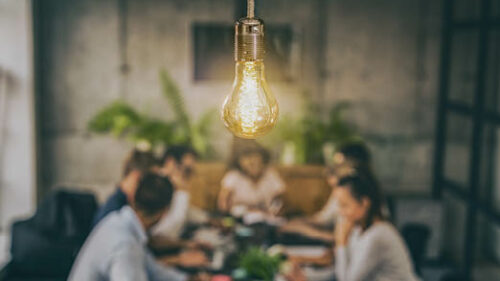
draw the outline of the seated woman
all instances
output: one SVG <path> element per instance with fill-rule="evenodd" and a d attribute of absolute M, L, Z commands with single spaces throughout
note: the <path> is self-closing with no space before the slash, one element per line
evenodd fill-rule
<path fill-rule="evenodd" d="M 401 281 L 414 281 L 418 280 L 414 272 L 411 260 L 405 244 L 399 233 L 393 225 L 387 221 L 383 214 L 383 198 L 376 179 L 369 169 L 360 168 L 352 175 L 340 178 L 334 194 L 339 206 L 340 219 L 336 225 L 335 234 L 335 273 L 338 281 L 396 280 Z"/>
<path fill-rule="evenodd" d="M 368 147 L 366 146 L 364 142 L 359 141 L 345 144 L 339 147 L 337 151 L 333 154 L 332 165 L 327 170 L 327 181 L 332 190 L 329 199 L 322 209 L 311 217 L 306 220 L 309 222 L 319 226 L 331 225 L 334 221 L 338 214 L 338 208 L 333 191 L 338 182 L 339 177 L 342 177 L 351 173 L 353 168 L 364 166 L 371 170 L 371 154 Z"/>
<path fill-rule="evenodd" d="M 337 184 L 340 177 L 346 176 L 352 174 L 355 168 L 361 166 L 366 166 L 368 169 L 371 165 L 371 155 L 366 145 L 362 142 L 354 142 L 343 145 L 334 153 L 331 166 L 327 168 L 326 177 L 328 184 L 332 190 L 327 201 L 321 210 L 309 217 L 295 219 L 280 229 L 282 231 L 296 233 L 315 239 L 323 240 L 329 242 L 333 241 L 332 229 L 338 215 L 338 206 L 333 191 Z"/>
<path fill-rule="evenodd" d="M 238 140 L 241 145 L 235 144 L 233 147 L 233 156 L 228 171 L 222 180 L 221 184 L 221 188 L 218 199 L 218 207 L 220 211 L 235 213 L 239 207 L 248 210 L 252 210 L 261 211 L 267 214 L 276 215 L 279 211 L 281 207 L 281 197 L 285 190 L 285 184 L 277 172 L 273 169 L 269 167 L 270 157 L 269 152 L 259 145 L 254 141 L 248 140 Z"/>

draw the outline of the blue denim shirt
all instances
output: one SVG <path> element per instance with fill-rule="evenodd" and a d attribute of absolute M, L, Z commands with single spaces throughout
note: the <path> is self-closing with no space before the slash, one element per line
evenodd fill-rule
<path fill-rule="evenodd" d="M 144 229 L 132 208 L 129 206 L 124 206 L 121 210 L 111 213 L 96 226 L 85 243 L 80 252 L 70 274 L 69 281 L 161 281 L 184 281 L 187 279 L 186 275 L 174 269 L 163 266 L 157 263 L 154 258 L 147 250 L 147 236 Z"/>

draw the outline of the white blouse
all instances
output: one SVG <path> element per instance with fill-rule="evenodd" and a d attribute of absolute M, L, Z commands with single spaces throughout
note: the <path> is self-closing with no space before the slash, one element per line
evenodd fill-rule
<path fill-rule="evenodd" d="M 268 168 L 257 182 L 255 182 L 250 178 L 238 170 L 232 170 L 227 173 L 222 180 L 222 188 L 232 193 L 232 206 L 241 205 L 249 207 L 269 207 L 273 199 L 283 193 L 285 189 L 285 184 L 278 173 L 275 169 Z"/>

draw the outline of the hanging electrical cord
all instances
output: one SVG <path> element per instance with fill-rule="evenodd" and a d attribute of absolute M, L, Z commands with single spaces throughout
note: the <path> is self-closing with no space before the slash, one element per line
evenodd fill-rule
<path fill-rule="evenodd" d="M 254 0 L 248 0 L 247 3 L 247 17 L 250 18 L 254 18 L 255 14 L 254 16 L 255 10 L 255 4 Z"/>

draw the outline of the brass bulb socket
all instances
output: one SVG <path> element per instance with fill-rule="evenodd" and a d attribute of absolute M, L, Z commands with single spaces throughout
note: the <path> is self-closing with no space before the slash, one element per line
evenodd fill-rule
<path fill-rule="evenodd" d="M 235 61 L 263 61 L 265 53 L 264 42 L 264 23 L 261 19 L 255 18 L 242 18 L 236 22 L 235 27 Z"/>

